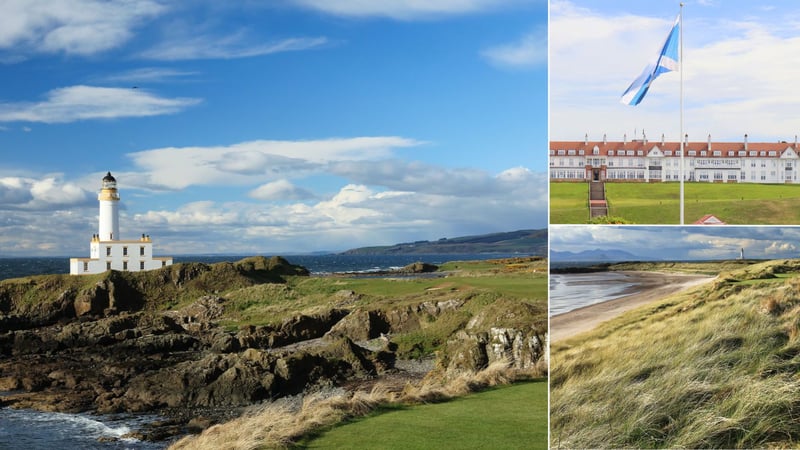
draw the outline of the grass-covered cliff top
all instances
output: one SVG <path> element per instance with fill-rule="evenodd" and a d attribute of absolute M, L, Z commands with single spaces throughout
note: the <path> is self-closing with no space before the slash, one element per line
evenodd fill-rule
<path fill-rule="evenodd" d="M 800 378 L 800 260 L 780 260 L 760 263 L 721 273 L 716 280 L 627 313 L 600 326 L 591 332 L 554 344 L 551 349 L 551 448 L 735 448 L 796 447 L 800 439 Z"/>

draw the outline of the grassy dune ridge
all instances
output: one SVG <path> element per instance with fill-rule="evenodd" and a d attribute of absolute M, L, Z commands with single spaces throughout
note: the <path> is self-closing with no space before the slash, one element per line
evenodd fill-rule
<path fill-rule="evenodd" d="M 714 281 L 633 311 L 604 324 L 593 331 L 553 345 L 551 351 L 551 448 L 618 447 L 750 448 L 797 446 L 800 441 L 800 427 L 795 420 L 800 414 L 800 318 L 800 260 L 783 260 L 766 262 L 723 273 Z"/>

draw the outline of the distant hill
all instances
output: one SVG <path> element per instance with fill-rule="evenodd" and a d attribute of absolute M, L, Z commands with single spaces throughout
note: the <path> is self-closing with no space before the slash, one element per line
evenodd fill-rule
<path fill-rule="evenodd" d="M 420 241 L 384 246 L 365 247 L 348 250 L 341 253 L 351 255 L 376 255 L 399 254 L 470 254 L 493 253 L 518 253 L 539 256 L 547 256 L 547 229 L 538 230 L 523 230 L 453 238 L 443 238 L 436 241 Z"/>
<path fill-rule="evenodd" d="M 551 251 L 550 256 L 552 262 L 609 262 L 632 261 L 648 261 L 655 260 L 658 258 L 640 256 L 621 250 L 607 250 L 595 249 L 593 250 L 587 250 L 579 252 L 559 251 Z"/>

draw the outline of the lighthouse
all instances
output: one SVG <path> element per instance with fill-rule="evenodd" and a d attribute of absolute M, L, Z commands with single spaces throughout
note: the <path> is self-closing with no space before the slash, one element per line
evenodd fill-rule
<path fill-rule="evenodd" d="M 119 240 L 119 227 L 118 208 L 120 200 L 116 184 L 116 180 L 109 171 L 106 176 L 102 179 L 102 188 L 98 195 L 99 207 L 99 239 L 103 241 L 110 241 Z"/>
<path fill-rule="evenodd" d="M 134 240 L 125 240 L 121 239 L 119 228 L 119 209 L 120 197 L 118 192 L 116 179 L 108 172 L 103 178 L 98 196 L 99 208 L 98 233 L 93 235 L 90 242 L 90 258 L 70 258 L 70 274 L 74 275 L 99 273 L 109 270 L 136 271 L 152 270 L 173 264 L 173 257 L 154 257 L 152 240 L 148 234 L 141 234 L 141 238 Z"/>

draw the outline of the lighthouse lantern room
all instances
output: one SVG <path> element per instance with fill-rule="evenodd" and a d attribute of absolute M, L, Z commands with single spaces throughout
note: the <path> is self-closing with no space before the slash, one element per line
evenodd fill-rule
<path fill-rule="evenodd" d="M 99 207 L 99 223 L 98 234 L 93 235 L 90 244 L 90 258 L 70 258 L 70 274 L 74 275 L 99 273 L 109 270 L 140 271 L 160 268 L 172 264 L 172 257 L 153 257 L 152 248 L 152 242 L 149 235 L 144 234 L 137 240 L 120 240 L 119 225 L 119 203 L 120 199 L 117 189 L 116 180 L 109 171 L 102 180 L 102 187 L 98 195 Z"/>

